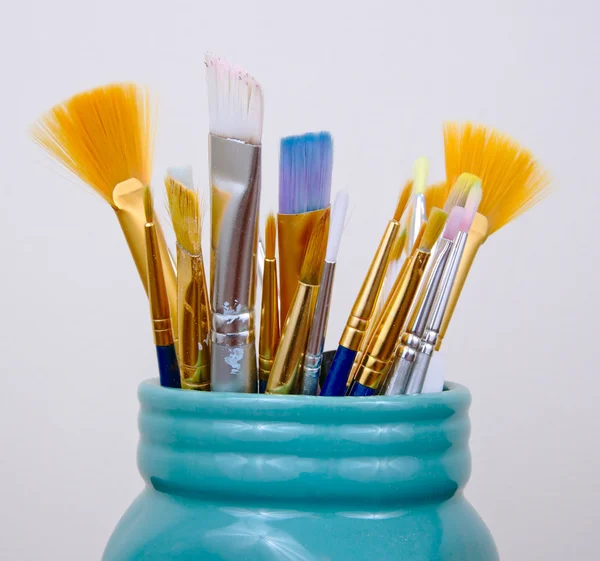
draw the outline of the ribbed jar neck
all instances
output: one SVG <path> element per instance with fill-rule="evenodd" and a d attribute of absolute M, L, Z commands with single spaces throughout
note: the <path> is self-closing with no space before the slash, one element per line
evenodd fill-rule
<path fill-rule="evenodd" d="M 450 382 L 443 393 L 411 396 L 353 398 L 212 393 L 161 388 L 155 379 L 141 383 L 139 390 L 141 409 L 139 418 L 140 438 L 138 461 L 140 472 L 147 483 L 162 492 L 209 500 L 260 504 L 321 502 L 330 504 L 379 505 L 398 505 L 422 501 L 445 500 L 466 484 L 470 473 L 470 455 L 468 447 L 470 394 L 466 388 Z"/>

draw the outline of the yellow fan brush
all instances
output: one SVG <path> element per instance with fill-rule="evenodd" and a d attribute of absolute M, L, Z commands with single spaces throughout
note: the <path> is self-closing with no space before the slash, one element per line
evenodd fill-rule
<path fill-rule="evenodd" d="M 76 95 L 52 108 L 33 125 L 31 133 L 33 140 L 82 181 L 94 189 L 115 211 L 144 287 L 148 291 L 147 269 L 145 247 L 143 195 L 145 186 L 149 185 L 151 177 L 153 149 L 153 120 L 148 89 L 130 83 L 123 83 L 102 86 Z M 160 226 L 156 223 L 158 241 L 174 328 L 176 330 L 176 284 L 174 268 Z"/>
<path fill-rule="evenodd" d="M 489 236 L 541 201 L 551 191 L 550 178 L 531 152 L 521 146 L 509 136 L 482 125 L 469 123 L 460 124 L 452 122 L 444 124 L 444 135 L 446 170 L 446 194 L 459 176 L 464 172 L 472 173 L 482 180 L 483 196 L 477 213 L 470 229 L 467 243 L 442 324 L 436 350 L 439 349 L 467 275 L 479 248 Z"/>

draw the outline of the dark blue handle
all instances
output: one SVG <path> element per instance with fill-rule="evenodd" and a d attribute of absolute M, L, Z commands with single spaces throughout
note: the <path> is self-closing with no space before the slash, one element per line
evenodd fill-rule
<path fill-rule="evenodd" d="M 354 351 L 340 345 L 337 350 L 334 357 L 324 384 L 320 394 L 322 396 L 344 396 L 346 392 L 346 385 L 357 351 Z"/>
<path fill-rule="evenodd" d="M 265 380 L 259 379 L 259 393 L 264 394 L 266 389 L 267 383 L 267 381 Z"/>
<path fill-rule="evenodd" d="M 161 387 L 181 388 L 180 373 L 174 344 L 165 346 L 156 346 L 156 347 Z"/>
<path fill-rule="evenodd" d="M 374 389 L 363 385 L 355 381 L 348 395 L 351 396 L 355 396 L 359 397 L 364 396 L 370 396 L 374 395 L 375 391 Z"/>

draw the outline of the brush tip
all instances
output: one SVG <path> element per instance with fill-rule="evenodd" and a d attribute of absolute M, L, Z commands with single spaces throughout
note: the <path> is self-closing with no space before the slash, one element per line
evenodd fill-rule
<path fill-rule="evenodd" d="M 453 240 L 456 236 L 459 230 L 464 214 L 464 207 L 456 206 L 451 209 L 442 235 L 444 239 Z"/>
<path fill-rule="evenodd" d="M 149 186 L 145 186 L 143 196 L 143 202 L 145 217 L 147 223 L 153 223 L 153 207 L 152 194 L 151 190 Z"/>
<path fill-rule="evenodd" d="M 263 121 L 263 93 L 260 84 L 242 68 L 233 65 L 210 53 L 206 53 L 205 58 L 209 113 L 209 129 L 211 134 L 222 137 L 234 139 L 251 144 L 257 145 L 261 144 Z"/>
<path fill-rule="evenodd" d="M 325 260 L 334 264 L 337 260 L 341 239 L 344 228 L 349 199 L 348 193 L 340 190 L 337 194 L 333 203 L 331 213 L 328 239 Z"/>
<path fill-rule="evenodd" d="M 446 212 L 450 212 L 453 207 L 457 206 L 464 207 L 470 190 L 472 187 L 482 181 L 476 175 L 469 173 L 462 173 L 455 182 L 449 194 L 445 204 L 444 209 Z"/>
<path fill-rule="evenodd" d="M 180 166 L 171 166 L 167 168 L 166 175 L 167 176 L 180 183 L 184 186 L 189 189 L 194 189 L 193 174 L 193 167 L 190 165 L 182 165 Z"/>
<path fill-rule="evenodd" d="M 319 285 L 322 271 L 327 243 L 330 213 L 328 208 L 315 225 L 311 233 L 304 258 L 300 274 L 300 282 L 311 285 Z"/>
<path fill-rule="evenodd" d="M 280 148 L 279 177 L 279 212 L 283 214 L 297 214 L 326 208 L 330 204 L 333 161 L 333 139 L 329 132 L 323 131 L 316 133 L 309 133 L 297 136 L 289 136 L 281 139 Z"/>
<path fill-rule="evenodd" d="M 419 249 L 425 251 L 430 251 L 437 240 L 440 236 L 443 230 L 449 214 L 438 208 L 433 208 L 430 214 L 419 245 Z"/>
<path fill-rule="evenodd" d="M 407 239 L 407 232 L 406 228 L 403 228 L 396 238 L 390 252 L 389 262 L 392 263 L 398 261 L 401 257 L 405 247 Z"/>
<path fill-rule="evenodd" d="M 170 175 L 165 175 L 165 184 L 168 206 L 176 238 L 178 245 L 191 255 L 195 256 L 201 254 L 201 229 L 202 231 L 200 202 L 197 192 L 193 189 L 187 187 L 182 183 Z"/>
<path fill-rule="evenodd" d="M 481 182 L 474 185 L 469 192 L 465 206 L 462 219 L 459 228 L 462 231 L 468 233 L 476 213 L 477 213 L 482 199 L 483 194 Z"/>
<path fill-rule="evenodd" d="M 410 199 L 411 194 L 413 191 L 413 180 L 408 180 L 405 184 L 402 190 L 399 195 L 393 218 L 394 221 L 399 222 L 407 207 Z"/>
<path fill-rule="evenodd" d="M 425 157 L 419 157 L 415 162 L 413 168 L 413 172 L 414 182 L 413 191 L 415 195 L 419 195 L 425 192 L 426 185 L 429 167 L 429 160 Z"/>
<path fill-rule="evenodd" d="M 275 215 L 273 213 L 269 213 L 267 217 L 265 229 L 265 258 L 270 260 L 275 259 L 276 245 L 276 234 L 277 232 Z"/>

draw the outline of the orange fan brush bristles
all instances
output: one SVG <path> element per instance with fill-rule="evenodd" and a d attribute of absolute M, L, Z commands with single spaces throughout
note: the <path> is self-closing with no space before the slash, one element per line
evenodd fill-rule
<path fill-rule="evenodd" d="M 152 158 L 153 116 L 150 107 L 150 97 L 147 89 L 130 83 L 122 83 L 103 86 L 78 94 L 51 109 L 33 125 L 31 133 L 33 140 L 86 184 L 90 186 L 114 207 L 113 192 L 116 185 L 131 178 L 137 179 L 145 185 L 149 185 L 152 168 Z"/>
<path fill-rule="evenodd" d="M 434 208 L 444 208 L 448 193 L 445 181 L 428 186 L 424 192 L 426 209 L 428 213 Z"/>
<path fill-rule="evenodd" d="M 550 192 L 550 179 L 530 151 L 522 147 L 510 137 L 493 129 L 480 125 L 469 123 L 460 124 L 451 122 L 444 125 L 444 136 L 446 167 L 447 192 L 462 172 L 469 172 L 481 178 L 483 190 L 483 196 L 478 212 L 487 217 L 489 224 L 488 236 L 534 206 Z"/>

